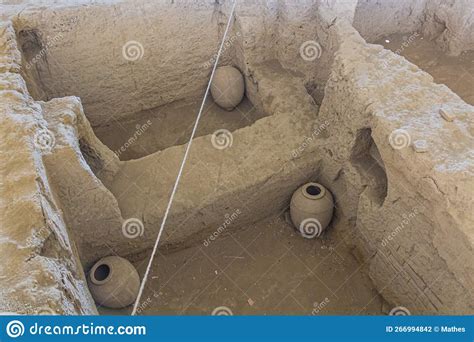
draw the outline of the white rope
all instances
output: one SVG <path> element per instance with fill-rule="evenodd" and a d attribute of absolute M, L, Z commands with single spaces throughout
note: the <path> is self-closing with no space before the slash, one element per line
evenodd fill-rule
<path fill-rule="evenodd" d="M 143 293 L 144 289 L 152 264 L 152 262 L 156 253 L 162 233 L 164 229 L 169 212 L 176 192 L 178 187 L 179 183 L 192 143 L 194 137 L 202 114 L 206 99 L 207 98 L 214 75 L 225 41 L 232 19 L 237 0 L 235 0 L 232 7 L 222 41 L 212 70 L 209 82 L 207 86 L 203 100 L 192 131 L 189 141 L 187 145 L 183 159 L 172 191 L 158 235 L 153 248 L 151 256 L 148 263 L 147 268 L 140 286 L 139 292 L 136 301 L 135 301 L 131 315 L 135 315 Z"/>

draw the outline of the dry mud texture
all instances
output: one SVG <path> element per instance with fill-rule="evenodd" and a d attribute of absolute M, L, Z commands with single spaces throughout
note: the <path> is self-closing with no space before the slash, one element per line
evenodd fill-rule
<path fill-rule="evenodd" d="M 29 60 L 40 52 L 47 37 L 52 44 L 48 47 L 47 58 L 42 59 L 32 67 L 24 70 L 34 98 L 44 100 L 69 95 L 80 97 L 91 124 L 95 126 L 107 123 L 112 117 L 117 120 L 133 117 L 137 112 L 157 107 L 182 99 L 193 100 L 203 95 L 203 89 L 207 83 L 210 57 L 216 52 L 222 24 L 220 7 L 205 1 L 183 1 L 181 5 L 172 5 L 166 1 L 134 1 L 122 2 L 98 1 L 84 6 L 64 4 L 58 12 L 58 5 L 23 11 L 16 17 L 15 25 L 25 58 Z M 140 42 L 143 53 L 139 63 L 131 63 L 122 57 L 124 44 L 131 41 Z M 113 15 L 114 7 L 118 12 Z"/>
<path fill-rule="evenodd" d="M 358 2 L 354 18 L 354 26 L 368 42 L 373 42 L 387 35 L 398 33 L 408 33 L 421 30 L 425 36 L 435 41 L 443 50 L 452 55 L 458 55 L 463 51 L 474 50 L 474 2 L 467 0 L 382 0 L 362 0 Z"/>
<path fill-rule="evenodd" d="M 382 315 L 387 308 L 368 276 L 343 240 L 350 240 L 351 236 L 345 235 L 342 240 L 335 231 L 330 231 L 321 238 L 316 240 L 304 239 L 294 228 L 288 215 L 286 220 L 281 214 L 235 230 L 227 229 L 220 230 L 216 238 L 174 253 L 157 256 L 153 263 L 150 280 L 143 295 L 143 299 L 138 309 L 139 315 L 171 315 L 182 314 L 197 315 L 210 314 L 217 307 L 224 305 L 236 315 Z M 147 260 L 135 264 L 142 274 Z M 99 308 L 100 312 L 109 313 L 112 311 Z M 129 313 L 124 310 L 121 314 Z"/>
<path fill-rule="evenodd" d="M 21 62 L 13 28 L 7 23 L 1 23 L 0 28 L 0 64 L 1 154 L 1 171 L 2 175 L 0 211 L 1 223 L 0 254 L 1 264 L 0 311 L 30 314 L 95 314 L 96 310 L 84 279 L 84 275 L 74 243 L 70 236 L 50 183 L 49 171 L 46 159 L 54 154 L 45 156 L 34 141 L 38 134 L 43 134 L 49 125 L 43 118 L 50 115 L 49 111 L 29 96 L 25 83 L 19 73 Z M 74 104 L 80 105 L 78 99 L 63 99 L 63 109 Z"/>
<path fill-rule="evenodd" d="M 135 117 L 125 121 L 110 120 L 106 125 L 95 127 L 94 131 L 98 138 L 118 155 L 121 160 L 137 159 L 172 146 L 185 144 L 189 139 L 198 112 L 201 105 L 202 97 L 189 104 L 184 101 L 179 101 L 138 113 Z M 231 131 L 250 125 L 266 115 L 256 110 L 255 106 L 246 98 L 235 108 L 230 112 L 218 106 L 212 99 L 208 98 L 205 105 L 199 125 L 195 134 L 196 137 L 211 134 L 217 130 L 224 129 Z M 181 120 L 175 120 L 178 114 Z"/>
<path fill-rule="evenodd" d="M 407 306 L 413 313 L 473 313 L 473 281 L 472 153 L 472 115 L 474 108 L 411 63 L 380 46 L 368 45 L 348 22 L 357 19 L 354 2 L 340 8 L 332 4 L 332 9 L 315 2 L 268 1 L 264 4 L 239 6 L 231 35 L 236 38 L 222 61 L 238 66 L 245 75 L 248 99 L 267 116 L 232 133 L 233 145 L 225 150 L 215 150 L 209 134 L 195 139 L 162 241 L 165 248 L 183 248 L 202 239 L 238 208 L 242 213 L 233 230 L 279 212 L 288 205 L 292 191 L 307 180 L 319 180 L 331 190 L 337 202 L 333 229 L 341 235 L 357 232 L 352 243 L 378 289 L 391 304 Z M 92 313 L 96 311 L 86 288 L 75 245 L 86 268 L 100 257 L 114 253 L 131 257 L 152 247 L 185 147 L 173 146 L 139 159 L 122 162 L 96 138 L 89 123 L 101 124 L 112 114 L 130 118 L 134 113 L 181 98 L 176 93 L 183 88 L 185 98 L 202 93 L 210 67 L 204 68 L 221 35 L 229 4 L 219 7 L 196 3 L 202 14 L 185 32 L 198 32 L 203 41 L 195 46 L 194 36 L 185 37 L 191 56 L 170 45 L 177 25 L 170 25 L 169 18 L 182 16 L 189 8 L 141 2 L 141 6 L 120 4 L 120 21 L 109 15 L 110 7 L 101 5 L 25 11 L 13 21 L 26 60 L 39 51 L 35 39 L 61 33 L 63 39 L 46 50 L 46 56 L 23 74 L 36 101 L 28 95 L 23 78 L 18 74 L 21 63 L 18 49 L 5 49 L 2 89 L 2 119 L 6 138 L 2 143 L 2 156 L 7 156 L 2 215 L 2 255 L 16 265 L 14 276 L 9 269 L 2 271 L 1 288 L 11 291 L 1 297 L 7 311 L 24 312 L 27 304 L 34 308 L 53 302 L 58 313 Z M 103 46 L 123 24 L 127 28 L 140 24 L 145 51 L 142 63 L 128 63 L 121 58 L 121 47 L 131 36 L 107 48 Z M 24 110 L 28 115 L 20 116 L 33 127 L 48 128 L 56 142 L 51 151 L 38 151 L 33 141 L 35 129 L 14 123 Z M 428 151 L 416 154 L 410 144 L 397 150 L 388 141 L 394 130 L 406 131 L 411 141 L 426 140 Z M 171 27 L 164 35 L 146 34 L 147 20 L 138 24 L 134 18 L 138 12 L 163 14 L 158 28 Z M 323 49 L 320 58 L 310 63 L 299 56 L 301 43 L 315 38 Z M 122 223 L 129 218 L 139 218 L 144 224 L 143 234 L 132 240 L 123 233 Z M 25 196 L 37 212 L 37 225 L 31 216 L 13 208 Z M 39 242 L 12 244 L 11 240 L 37 235 L 38 229 L 45 235 Z M 439 114 L 440 105 L 457 116 L 453 122 L 445 122 Z M 12 27 L 4 24 L 7 44 L 16 45 Z M 103 82 L 96 82 L 97 70 L 92 65 L 105 67 Z M 165 55 L 176 61 L 154 68 Z M 50 217 L 54 213 L 54 227 L 40 229 Z M 87 34 L 92 26 L 100 35 L 95 41 Z M 213 17 L 214 28 L 199 18 Z M 27 282 L 34 276 L 42 280 L 34 286 Z M 22 169 L 29 180 L 16 180 Z M 81 99 L 73 97 L 51 98 L 77 94 Z M 10 308 L 13 302 L 25 305 Z M 38 272 L 30 272 L 33 264 Z M 105 23 L 95 18 L 107 18 Z"/>
<path fill-rule="evenodd" d="M 340 212 L 349 220 L 353 220 L 363 242 L 355 243 L 363 247 L 366 257 L 371 258 L 369 265 L 371 276 L 386 299 L 393 303 L 401 303 L 417 312 L 472 313 L 473 257 L 472 193 L 473 185 L 472 134 L 474 108 L 464 102 L 446 86 L 434 84 L 431 76 L 401 57 L 378 46 L 367 47 L 362 40 L 347 40 L 340 46 L 320 111 L 320 119 L 332 120 L 322 147 L 325 152 L 322 175 L 338 198 Z M 446 122 L 438 112 L 442 105 L 457 116 L 453 122 Z M 428 147 L 427 153 L 415 153 L 412 144 L 419 140 L 426 140 Z M 403 141 L 398 145 L 394 149 L 390 143 L 390 136 Z"/>

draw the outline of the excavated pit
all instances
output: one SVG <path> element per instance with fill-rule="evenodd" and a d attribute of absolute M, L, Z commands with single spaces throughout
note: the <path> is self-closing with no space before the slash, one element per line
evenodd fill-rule
<path fill-rule="evenodd" d="M 209 97 L 177 192 L 140 306 L 139 314 L 209 314 L 223 305 L 236 314 L 385 314 L 394 306 L 405 306 L 413 313 L 472 313 L 472 265 L 467 262 L 473 255 L 472 217 L 463 213 L 473 206 L 467 191 L 472 184 L 472 164 L 469 160 L 474 94 L 470 82 L 474 73 L 473 52 L 450 56 L 433 42 L 417 33 L 416 23 L 400 33 L 379 22 L 381 34 L 375 37 L 361 24 L 371 10 L 355 1 L 349 6 L 340 8 L 309 1 L 302 6 L 286 1 L 277 4 L 243 4 L 238 7 L 219 65 L 235 65 L 245 77 L 246 91 L 243 101 L 232 111 L 223 110 Z M 55 137 L 53 149 L 40 151 L 45 188 L 56 208 L 51 219 L 71 241 L 46 238 L 41 258 L 75 259 L 57 252 L 62 248 L 77 259 L 71 267 L 87 271 L 101 256 L 118 255 L 129 259 L 143 276 L 202 99 L 229 10 L 229 2 L 169 4 L 142 1 L 138 4 L 116 3 L 122 14 L 113 17 L 108 4 L 24 10 L 6 26 L 9 41 L 15 40 L 19 69 L 17 73 L 29 106 L 40 113 L 37 125 Z M 320 239 L 303 239 L 294 228 L 289 217 L 289 201 L 294 190 L 311 180 L 325 185 L 335 197 L 335 213 L 330 225 Z M 50 310 L 61 313 L 95 312 L 86 289 L 75 308 L 61 303 Z M 428 141 L 428 153 L 415 153 L 411 142 Z M 98 307 L 102 314 L 128 314 L 131 309 L 115 310 Z M 447 123 L 439 114 L 440 107 L 457 118 Z M 139 56 L 127 56 L 126 48 L 131 41 Z M 32 308 L 45 306 L 49 294 L 44 294 Z M 110 270 L 97 268 L 95 277 L 104 277 Z M 80 270 L 75 281 L 84 285 L 84 276 Z M 309 42 L 315 58 L 302 48 Z M 420 8 L 419 29 L 431 25 L 423 22 Z M 405 146 L 398 146 L 400 129 Z M 458 146 L 449 143 L 457 136 Z"/>
<path fill-rule="evenodd" d="M 94 132 L 100 140 L 118 155 L 121 160 L 137 159 L 172 146 L 184 144 L 188 142 L 195 120 L 201 104 L 202 98 L 200 98 L 190 104 L 183 103 L 184 101 L 168 104 L 132 115 L 132 119 L 125 121 L 117 121 L 112 118 L 109 122 L 94 128 Z M 243 127 L 250 125 L 266 115 L 257 110 L 248 99 L 244 98 L 242 102 L 230 112 L 221 108 L 211 99 L 207 100 L 204 108 L 202 124 L 198 126 L 196 137 L 211 134 L 220 129 L 225 129 L 231 132 Z"/>

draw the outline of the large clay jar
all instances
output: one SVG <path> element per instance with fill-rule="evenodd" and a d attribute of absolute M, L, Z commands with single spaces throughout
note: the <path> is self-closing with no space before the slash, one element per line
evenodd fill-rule
<path fill-rule="evenodd" d="M 140 285 L 140 279 L 138 273 L 133 265 L 126 259 L 116 256 L 109 256 L 101 259 L 91 268 L 88 277 L 88 282 L 90 291 L 95 301 L 100 305 L 111 308 L 123 308 L 133 303 L 137 297 Z"/>
<path fill-rule="evenodd" d="M 229 111 L 234 109 L 243 99 L 245 88 L 243 76 L 237 68 L 230 66 L 224 66 L 216 69 L 216 71 L 211 84 L 211 93 L 214 100 L 219 106 Z"/>
<path fill-rule="evenodd" d="M 332 219 L 334 206 L 332 194 L 323 186 L 317 183 L 307 183 L 296 190 L 292 197 L 290 205 L 290 213 L 292 221 L 296 228 L 304 238 L 314 238 L 320 236 Z"/>

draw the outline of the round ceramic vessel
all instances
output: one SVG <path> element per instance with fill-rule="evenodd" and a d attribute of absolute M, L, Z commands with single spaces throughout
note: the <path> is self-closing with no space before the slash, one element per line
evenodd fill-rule
<path fill-rule="evenodd" d="M 109 256 L 99 260 L 91 269 L 88 275 L 88 283 L 91 294 L 95 301 L 100 305 L 111 308 L 123 308 L 133 303 L 137 297 L 140 285 L 140 279 L 138 273 L 133 265 L 126 259 L 116 256 Z"/>
<path fill-rule="evenodd" d="M 230 66 L 224 66 L 216 69 L 214 77 L 211 84 L 211 93 L 214 100 L 219 106 L 229 111 L 234 109 L 243 99 L 245 88 L 244 79 L 241 73 L 237 68 Z"/>
<path fill-rule="evenodd" d="M 300 187 L 293 194 L 290 205 L 290 213 L 292 221 L 296 229 L 300 232 L 303 237 L 310 238 L 319 237 L 329 224 L 332 218 L 334 205 L 332 195 L 322 184 L 310 182 Z"/>

